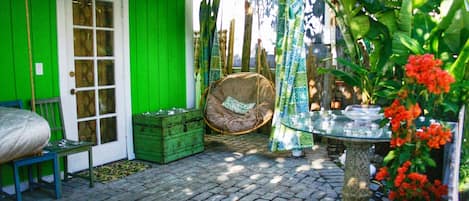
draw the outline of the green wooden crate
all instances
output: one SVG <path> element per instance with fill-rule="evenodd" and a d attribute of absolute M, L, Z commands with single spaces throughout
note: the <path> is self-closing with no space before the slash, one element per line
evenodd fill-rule
<path fill-rule="evenodd" d="M 204 130 L 204 125 L 201 111 L 197 109 L 173 109 L 171 110 L 163 111 L 139 114 L 134 116 L 133 120 L 134 134 L 134 146 L 136 157 L 139 159 L 161 163 L 165 163 L 203 151 L 204 144 L 203 140 Z"/>
<path fill-rule="evenodd" d="M 144 114 L 135 115 L 133 119 L 134 124 L 140 124 L 159 127 L 167 127 L 180 124 L 183 122 L 183 115 L 174 115 L 155 113 L 142 113 Z"/>
<path fill-rule="evenodd" d="M 185 122 L 190 122 L 200 120 L 202 119 L 202 113 L 200 109 L 190 109 L 185 112 L 184 117 L 183 117 Z"/>
<path fill-rule="evenodd" d="M 184 129 L 187 131 L 198 129 L 203 129 L 204 127 L 204 121 L 202 120 L 195 120 L 197 121 L 186 122 L 184 125 Z"/>
<path fill-rule="evenodd" d="M 203 127 L 198 129 L 192 130 L 169 136 L 162 136 L 154 135 L 150 133 L 144 133 L 134 134 L 134 138 L 135 152 L 137 159 L 146 160 L 161 163 L 165 163 L 203 151 L 204 143 L 203 137 L 204 133 Z"/>
<path fill-rule="evenodd" d="M 159 163 L 164 164 L 183 158 L 191 155 L 199 153 L 204 151 L 204 146 L 203 144 L 201 145 L 193 145 L 179 150 L 171 153 L 160 152 L 156 152 L 142 151 L 136 152 L 136 157 L 140 159 Z"/>
<path fill-rule="evenodd" d="M 133 124 L 140 124 L 158 127 L 170 127 L 176 125 L 183 124 L 194 121 L 201 120 L 202 118 L 202 114 L 201 110 L 197 109 L 173 109 L 175 110 L 170 110 L 155 112 L 150 112 L 134 115 L 133 120 Z"/>
<path fill-rule="evenodd" d="M 138 146 L 138 150 L 135 151 L 141 150 L 161 152 L 170 152 L 181 148 L 187 146 L 195 144 L 203 144 L 203 130 L 201 129 L 194 130 L 185 132 L 170 136 L 160 136 L 140 134 L 134 137 L 134 144 Z"/>
<path fill-rule="evenodd" d="M 150 125 L 138 124 L 134 124 L 134 134 L 141 135 L 143 135 L 166 136 L 174 135 L 185 132 L 185 125 L 182 124 L 169 127 L 159 127 Z"/>

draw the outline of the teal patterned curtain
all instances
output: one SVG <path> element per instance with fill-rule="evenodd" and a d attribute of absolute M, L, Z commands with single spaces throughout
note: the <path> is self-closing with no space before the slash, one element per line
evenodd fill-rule
<path fill-rule="evenodd" d="M 211 50 L 211 55 L 209 73 L 209 85 L 213 82 L 218 80 L 222 78 L 223 77 L 222 70 L 222 66 L 220 53 L 219 40 L 218 32 L 216 30 L 214 34 L 213 44 Z"/>
<path fill-rule="evenodd" d="M 199 68 L 196 75 L 196 99 L 197 103 L 199 103 L 202 95 L 211 82 L 215 80 L 220 78 L 220 74 L 216 77 L 211 77 L 213 72 L 214 76 L 217 76 L 217 71 L 222 71 L 216 69 L 221 69 L 221 64 L 218 39 L 216 29 L 216 25 L 220 0 L 202 0 L 200 4 L 199 12 L 200 34 L 199 64 Z M 200 105 L 196 104 L 197 109 Z M 213 71 L 211 68 L 215 68 Z"/>
<path fill-rule="evenodd" d="M 276 60 L 276 97 L 275 110 L 272 125 L 272 130 L 269 143 L 269 150 L 276 151 L 296 149 L 312 147 L 313 143 L 312 134 L 291 129 L 282 125 L 281 120 L 283 117 L 309 111 L 307 80 L 306 70 L 305 49 L 303 40 L 304 36 L 304 25 L 303 21 L 304 15 L 304 4 L 303 0 L 279 0 L 279 12 L 277 22 Z"/>

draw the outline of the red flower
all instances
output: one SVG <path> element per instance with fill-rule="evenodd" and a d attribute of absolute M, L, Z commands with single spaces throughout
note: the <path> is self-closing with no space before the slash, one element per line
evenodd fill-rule
<path fill-rule="evenodd" d="M 420 106 L 418 104 L 411 105 L 409 106 L 409 110 L 407 110 L 405 106 L 401 105 L 400 101 L 396 98 L 391 105 L 391 106 L 385 108 L 384 111 L 384 116 L 388 118 L 391 118 L 391 129 L 393 132 L 397 132 L 401 126 L 401 122 L 407 122 L 407 129 L 411 125 L 413 120 L 419 116 L 421 112 Z"/>
<path fill-rule="evenodd" d="M 442 61 L 438 59 L 434 59 L 434 55 L 426 54 L 424 55 L 413 55 L 409 56 L 408 63 L 405 67 L 406 69 L 406 74 L 409 78 L 416 79 L 417 83 L 422 84 L 426 86 L 429 92 L 436 94 L 439 94 L 443 92 L 449 92 L 450 86 L 455 81 L 453 77 L 447 72 L 441 69 Z"/>
<path fill-rule="evenodd" d="M 452 135 L 449 129 L 445 128 L 443 128 L 441 124 L 436 123 L 432 123 L 429 127 L 422 127 L 422 130 L 417 131 L 416 136 L 420 139 L 424 141 L 427 141 L 427 144 L 430 148 L 435 149 L 439 149 L 441 145 L 443 145 L 450 141 L 451 141 L 451 137 Z"/>
<path fill-rule="evenodd" d="M 421 157 L 427 157 L 431 149 L 438 149 L 451 140 L 451 134 L 450 130 L 437 123 L 433 123 L 427 127 L 416 129 L 415 119 L 419 117 L 423 111 L 432 112 L 429 108 L 421 108 L 421 105 L 426 106 L 435 107 L 436 102 L 424 102 L 427 101 L 436 101 L 440 100 L 436 95 L 449 92 L 450 86 L 455 80 L 449 73 L 441 69 L 442 61 L 433 57 L 430 53 L 423 55 L 413 55 L 409 57 L 408 62 L 405 66 L 405 76 L 402 87 L 397 93 L 397 97 L 390 106 L 384 108 L 384 116 L 390 120 L 390 128 L 392 132 L 390 146 L 395 149 L 389 153 L 389 161 L 386 167 L 380 169 L 375 178 L 378 180 L 388 180 L 386 188 L 389 192 L 388 196 L 390 200 L 397 200 L 402 201 L 409 200 L 441 200 L 443 195 L 448 193 L 447 187 L 437 180 L 433 183 L 429 181 L 426 174 L 419 172 L 425 169 L 427 162 L 417 162 L 427 160 Z M 407 161 L 401 162 L 404 157 Z M 414 165 L 410 160 L 415 161 Z"/>
<path fill-rule="evenodd" d="M 388 198 L 391 200 L 392 200 L 396 199 L 398 195 L 397 194 L 395 191 L 390 191 L 389 194 Z"/>
<path fill-rule="evenodd" d="M 386 179 L 388 176 L 389 178 L 389 175 L 387 167 L 382 167 L 376 175 L 375 178 L 380 181 Z"/>
<path fill-rule="evenodd" d="M 393 147 L 399 147 L 403 145 L 408 141 L 402 138 L 397 137 L 393 137 L 390 142 L 390 146 Z"/>
<path fill-rule="evenodd" d="M 408 177 L 409 179 L 414 182 L 418 182 L 419 187 L 422 188 L 424 184 L 425 185 L 428 181 L 427 176 L 419 173 L 417 173 L 413 172 L 408 175 Z"/>
<path fill-rule="evenodd" d="M 434 184 L 430 187 L 430 191 L 438 198 L 441 198 L 443 195 L 447 195 L 448 193 L 448 189 L 446 185 L 442 185 L 441 181 L 439 180 L 434 180 Z M 440 200 L 442 199 L 438 199 Z"/>

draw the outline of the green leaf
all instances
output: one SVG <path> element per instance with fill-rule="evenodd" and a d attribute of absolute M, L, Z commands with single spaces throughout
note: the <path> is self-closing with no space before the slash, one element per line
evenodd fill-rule
<path fill-rule="evenodd" d="M 349 68 L 355 73 L 356 73 L 361 76 L 365 76 L 370 72 L 367 69 L 360 66 L 356 64 L 342 58 L 337 58 L 338 62 L 343 65 Z"/>
<path fill-rule="evenodd" d="M 455 82 L 455 83 L 451 85 L 451 89 L 454 90 L 452 89 L 464 88 L 468 88 L 469 86 L 469 80 L 461 80 L 463 81 Z"/>
<path fill-rule="evenodd" d="M 415 8 L 421 7 L 422 6 L 429 1 L 427 0 L 412 0 L 413 6 Z"/>
<path fill-rule="evenodd" d="M 431 157 L 427 156 L 422 158 L 425 162 L 426 164 L 432 167 L 436 167 L 436 163 Z"/>
<path fill-rule="evenodd" d="M 374 95 L 378 97 L 388 98 L 391 97 L 395 97 L 397 93 L 395 90 L 380 90 L 375 92 L 374 91 Z"/>
<path fill-rule="evenodd" d="M 453 103 L 445 101 L 445 102 L 442 103 L 443 108 L 444 112 L 450 112 L 457 113 L 460 107 L 458 104 Z"/>
<path fill-rule="evenodd" d="M 349 15 L 353 13 L 352 12 L 356 4 L 356 0 L 340 0 L 340 4 L 343 6 L 344 10 L 345 13 Z"/>
<path fill-rule="evenodd" d="M 364 15 L 360 15 L 362 16 L 357 16 L 353 17 L 350 21 L 350 26 L 352 33 L 352 34 L 355 39 L 359 39 L 366 35 L 370 28 L 370 24 L 368 16 Z"/>
<path fill-rule="evenodd" d="M 410 36 L 412 29 L 412 21 L 413 23 L 412 16 L 412 0 L 402 0 L 401 8 L 399 12 L 399 17 L 397 23 L 400 31 L 404 32 L 405 33 Z"/>
<path fill-rule="evenodd" d="M 386 26 L 389 31 L 390 34 L 394 33 L 398 28 L 396 20 L 396 17 L 393 11 L 386 11 L 388 12 L 378 13 L 376 16 L 378 20 L 378 22 L 382 23 L 385 27 Z M 391 36 L 392 38 L 392 35 Z"/>
<path fill-rule="evenodd" d="M 400 83 L 398 81 L 392 80 L 383 80 L 378 83 L 378 86 L 387 88 L 392 89 L 397 89 L 401 87 Z"/>
<path fill-rule="evenodd" d="M 396 152 L 395 150 L 391 150 L 385 157 L 383 160 L 384 164 L 387 164 L 391 161 L 396 157 Z"/>
<path fill-rule="evenodd" d="M 395 63 L 401 64 L 405 63 L 409 54 L 409 50 L 402 44 L 401 39 L 405 37 L 406 33 L 398 31 L 394 34 L 392 42 L 392 50 L 393 54 L 390 58 L 397 62 Z"/>
<path fill-rule="evenodd" d="M 398 42 L 402 44 L 403 46 L 409 50 L 414 54 L 423 54 L 424 52 L 424 51 L 418 41 L 412 38 L 408 35 L 404 34 L 401 32 L 399 32 L 399 33 L 395 35 L 396 42 Z"/>
<path fill-rule="evenodd" d="M 411 156 L 410 152 L 402 152 L 399 156 L 399 161 L 401 164 L 409 160 L 410 160 Z"/>
<path fill-rule="evenodd" d="M 464 21 L 469 21 L 469 12 L 465 12 L 461 9 L 457 11 L 457 12 L 448 28 L 446 29 L 442 35 L 443 36 L 442 38 L 445 43 L 452 52 L 459 52 L 461 47 L 462 41 L 460 40 L 466 38 L 461 35 L 464 34 L 463 29 L 467 29 L 464 24 Z"/>
<path fill-rule="evenodd" d="M 448 70 L 450 74 L 452 74 L 456 80 L 456 81 L 460 81 L 463 80 L 465 73 L 468 73 L 468 69 L 465 68 L 469 68 L 467 64 L 469 61 L 469 39 L 467 39 L 463 48 L 459 54 L 457 59 L 456 60 L 450 67 Z"/>
<path fill-rule="evenodd" d="M 341 80 L 342 80 L 346 83 L 351 86 L 357 86 L 360 88 L 362 88 L 362 84 L 359 78 L 358 78 L 343 71 L 334 69 L 330 69 L 330 73 L 332 74 Z"/>

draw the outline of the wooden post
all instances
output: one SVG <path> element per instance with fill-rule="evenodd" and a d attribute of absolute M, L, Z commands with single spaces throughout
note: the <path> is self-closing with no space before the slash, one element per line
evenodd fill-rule
<path fill-rule="evenodd" d="M 194 69 L 196 74 L 200 73 L 199 72 L 199 65 L 200 47 L 200 33 L 197 31 L 194 32 L 194 37 L 193 41 L 194 45 Z"/>
<path fill-rule="evenodd" d="M 322 86 L 321 82 L 322 78 L 321 80 L 322 75 L 318 75 L 317 72 L 317 66 L 318 66 L 316 57 L 313 52 L 314 46 L 313 42 L 308 45 L 308 51 L 306 60 L 307 70 L 308 87 L 309 93 L 309 98 L 310 110 L 319 110 L 320 108 L 320 99 L 321 101 L 320 95 L 321 97 L 320 92 L 322 91 L 321 86 Z"/>
<path fill-rule="evenodd" d="M 274 81 L 271 73 L 270 68 L 270 67 L 267 60 L 267 56 L 265 48 L 262 49 L 261 57 L 262 67 L 263 65 L 264 76 L 270 80 L 270 81 L 275 82 L 275 79 Z"/>
<path fill-rule="evenodd" d="M 227 67 L 227 73 L 230 74 L 232 73 L 233 61 L 234 55 L 233 51 L 234 47 L 234 37 L 235 25 L 235 21 L 233 18 L 230 22 L 229 43 L 228 41 L 228 55 L 226 69 Z"/>
<path fill-rule="evenodd" d="M 219 32 L 218 30 L 219 38 L 219 45 L 220 57 L 222 66 L 222 71 L 223 75 L 225 75 L 227 74 L 226 65 L 226 60 L 227 52 L 226 54 L 227 46 L 227 37 L 226 35 L 227 31 L 225 30 L 220 30 Z"/>
<path fill-rule="evenodd" d="M 242 55 L 242 66 L 241 71 L 244 72 L 249 72 L 250 54 L 251 41 L 252 31 L 253 11 L 250 3 L 246 0 L 245 3 L 245 22 L 244 37 Z"/>
<path fill-rule="evenodd" d="M 331 109 L 330 108 L 331 96 L 331 84 L 332 78 L 329 72 L 324 75 L 323 86 L 321 101 L 321 107 L 327 110 Z M 331 55 L 332 54 L 328 53 L 327 58 L 329 58 L 326 62 L 326 68 L 332 68 L 332 64 Z"/>
<path fill-rule="evenodd" d="M 30 22 L 29 9 L 29 1 L 27 0 L 25 0 L 26 21 L 27 29 L 27 40 L 28 48 L 29 64 L 30 76 L 31 96 L 31 108 L 34 113 L 36 111 L 35 100 L 35 87 L 33 71 L 33 64 L 32 53 L 31 34 Z"/>
<path fill-rule="evenodd" d="M 261 53 L 262 49 L 261 40 L 259 37 L 258 40 L 256 51 L 256 71 L 257 73 L 261 73 L 262 69 L 261 58 Z"/>

